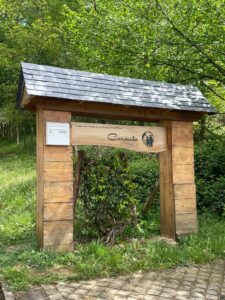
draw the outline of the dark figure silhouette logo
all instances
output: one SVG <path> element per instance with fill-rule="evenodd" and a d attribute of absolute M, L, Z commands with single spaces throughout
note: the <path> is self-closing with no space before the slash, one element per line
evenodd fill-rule
<path fill-rule="evenodd" d="M 144 132 L 142 135 L 142 140 L 145 145 L 149 148 L 149 147 L 153 147 L 154 139 L 154 135 L 150 132 L 146 131 L 148 132 Z"/>

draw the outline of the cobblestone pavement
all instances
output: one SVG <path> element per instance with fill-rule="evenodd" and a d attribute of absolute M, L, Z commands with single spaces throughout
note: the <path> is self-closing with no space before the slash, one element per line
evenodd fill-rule
<path fill-rule="evenodd" d="M 139 272 L 126 276 L 118 276 L 120 277 L 68 283 L 63 282 L 53 285 L 44 285 L 38 288 L 34 288 L 28 291 L 24 294 L 15 296 L 16 300 L 99 300 L 103 299 L 112 300 L 131 300 L 176 299 L 181 300 L 190 299 L 225 300 L 225 261 L 219 261 L 211 264 L 199 265 L 194 265 L 187 267 L 178 267 L 174 269 L 152 272 Z"/>

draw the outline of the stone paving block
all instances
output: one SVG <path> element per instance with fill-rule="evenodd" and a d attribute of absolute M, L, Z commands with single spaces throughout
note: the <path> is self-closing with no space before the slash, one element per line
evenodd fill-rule
<path fill-rule="evenodd" d="M 173 293 L 164 293 L 164 292 L 160 294 L 160 298 L 161 296 L 166 298 L 167 297 L 169 299 L 175 299 L 176 295 L 175 293 L 171 294 Z"/>
<path fill-rule="evenodd" d="M 188 291 L 190 291 L 194 288 L 192 286 L 188 285 L 184 285 L 180 286 L 177 290 Z"/>
<path fill-rule="evenodd" d="M 81 296 L 82 295 L 72 294 L 70 295 L 69 295 L 67 299 L 70 300 L 81 300 L 82 299 Z"/>
<path fill-rule="evenodd" d="M 207 300 L 219 300 L 219 296 L 217 295 L 218 296 L 214 295 L 211 295 L 207 294 L 206 297 Z"/>
<path fill-rule="evenodd" d="M 158 298 L 159 297 L 148 295 L 147 294 L 144 298 L 144 300 L 157 300 Z"/>
<path fill-rule="evenodd" d="M 58 294 L 50 295 L 47 297 L 51 300 L 64 300 L 64 298 L 59 292 Z"/>
<path fill-rule="evenodd" d="M 100 296 L 101 293 L 98 291 L 89 291 L 87 294 L 87 296 L 92 297 L 96 297 Z"/>
<path fill-rule="evenodd" d="M 44 289 L 46 293 L 48 296 L 53 295 L 59 292 L 58 289 L 54 288 L 56 287 L 51 287 L 53 288 Z"/>
<path fill-rule="evenodd" d="M 147 292 L 148 295 L 155 296 L 159 296 L 161 292 L 161 290 L 155 290 L 149 289 Z"/>
<path fill-rule="evenodd" d="M 136 293 L 132 293 L 129 297 L 131 297 L 132 299 L 132 297 L 136 300 L 143 300 L 145 296 L 146 295 Z"/>
<path fill-rule="evenodd" d="M 203 294 L 205 293 L 205 289 L 204 289 L 198 287 L 194 287 L 196 288 L 192 289 L 192 292 Z"/>
<path fill-rule="evenodd" d="M 4 289 L 5 300 L 15 300 L 14 296 L 12 292 L 6 291 Z"/>
<path fill-rule="evenodd" d="M 194 297 L 197 299 L 204 299 L 205 297 L 206 296 L 201 294 L 201 293 L 194 292 L 191 294 L 191 298 Z"/>
<path fill-rule="evenodd" d="M 68 286 L 74 288 L 79 288 L 81 285 L 81 283 L 77 282 L 71 282 L 73 283 L 69 283 Z"/>
<path fill-rule="evenodd" d="M 74 294 L 83 295 L 87 295 L 88 291 L 84 289 L 80 289 L 82 288 L 76 290 L 72 293 Z"/>
<path fill-rule="evenodd" d="M 177 291 L 176 294 L 177 296 L 188 297 L 190 294 L 190 292 L 186 291 L 182 291 L 184 290 L 180 291 Z"/>
<path fill-rule="evenodd" d="M 141 286 L 136 286 L 138 287 L 135 287 L 134 291 L 135 293 L 146 294 L 148 290 L 148 288 L 145 288 Z"/>
<path fill-rule="evenodd" d="M 66 293 L 70 294 L 74 292 L 75 288 L 68 286 L 64 287 L 64 288 L 60 290 L 60 293 Z"/>

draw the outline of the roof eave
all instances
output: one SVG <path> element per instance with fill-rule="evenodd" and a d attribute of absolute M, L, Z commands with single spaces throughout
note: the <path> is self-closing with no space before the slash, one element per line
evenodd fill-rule
<path fill-rule="evenodd" d="M 20 75 L 19 77 L 18 90 L 16 100 L 16 108 L 19 109 L 24 109 L 24 105 L 25 107 L 30 101 L 32 97 L 33 96 L 29 94 L 27 90 L 23 74 L 23 71 L 21 67 Z"/>

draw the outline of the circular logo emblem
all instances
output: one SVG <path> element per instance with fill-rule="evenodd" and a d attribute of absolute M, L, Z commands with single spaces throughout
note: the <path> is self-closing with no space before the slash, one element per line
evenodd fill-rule
<path fill-rule="evenodd" d="M 142 136 L 142 140 L 143 142 L 148 148 L 153 147 L 154 139 L 154 135 L 149 131 L 147 131 L 143 133 Z"/>

